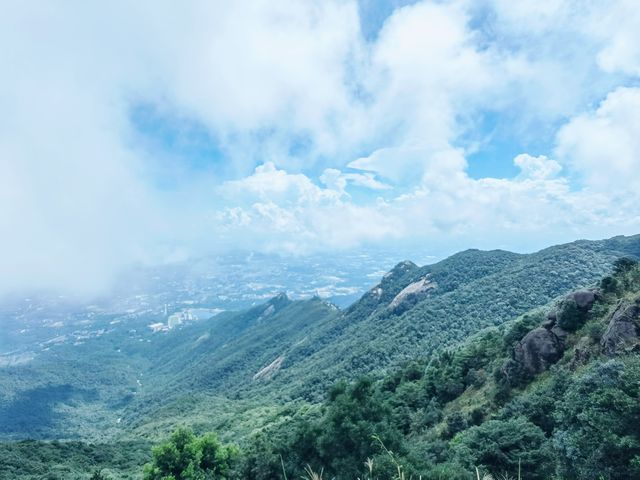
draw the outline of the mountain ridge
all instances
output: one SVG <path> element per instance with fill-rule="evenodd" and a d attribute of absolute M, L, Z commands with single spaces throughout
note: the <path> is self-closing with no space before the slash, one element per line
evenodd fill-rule
<path fill-rule="evenodd" d="M 640 265 L 624 258 L 638 253 L 640 236 L 614 239 L 613 248 L 606 241 L 568 244 L 528 255 L 472 251 L 423 267 L 402 261 L 368 293 L 383 285 L 391 292 L 373 310 L 363 294 L 364 307 L 342 310 L 318 297 L 293 302 L 282 294 L 244 312 L 228 312 L 164 335 L 148 354 L 154 360 L 145 371 L 139 391 L 111 409 L 119 415 L 120 432 L 110 427 L 100 443 L 68 442 L 0 442 L 0 457 L 15 478 L 34 480 L 55 450 L 70 456 L 59 468 L 76 472 L 92 464 L 104 465 L 119 478 L 140 478 L 141 464 L 149 459 L 149 442 L 165 436 L 178 425 L 189 425 L 198 432 L 217 431 L 224 440 L 239 443 L 243 452 L 233 478 L 271 479 L 285 471 L 293 478 L 307 466 L 342 480 L 362 477 L 362 458 L 369 459 L 382 476 L 396 469 L 372 435 L 394 452 L 394 457 L 407 475 L 456 480 L 471 479 L 473 468 L 497 473 L 512 473 L 522 466 L 527 479 L 548 478 L 554 471 L 568 478 L 583 478 L 604 472 L 607 478 L 629 478 L 640 458 L 640 443 L 633 418 L 639 418 L 637 381 L 640 377 Z M 82 405 L 79 421 L 88 422 L 87 408 L 100 428 L 104 409 L 94 408 L 104 392 L 88 389 L 75 394 L 72 385 L 41 391 L 42 395 L 58 391 L 60 405 L 72 410 Z M 576 415 L 595 415 L 608 404 L 606 395 L 616 395 L 620 404 L 603 417 L 608 448 L 620 453 L 621 462 L 611 462 L 589 438 L 603 438 L 604 431 L 588 434 L 589 425 L 576 420 Z M 400 292 L 430 274 L 446 287 L 427 288 L 421 298 L 404 313 L 388 308 Z M 73 432 L 73 421 L 69 415 L 50 421 L 44 412 L 36 419 L 50 423 L 51 430 L 33 430 L 53 439 Z M 495 316 L 473 324 L 474 315 L 458 318 L 466 310 L 492 305 L 495 298 L 507 300 L 496 305 Z M 356 349 L 341 357 L 346 349 L 359 346 L 375 355 L 386 351 L 377 368 Z M 432 319 L 433 307 L 444 303 L 454 310 L 454 316 Z M 25 428 L 18 403 L 12 403 L 13 425 Z M 529 302 L 535 306 L 503 322 L 499 318 Z M 353 343 L 354 329 L 377 328 L 363 333 L 368 344 Z M 544 301 L 569 282 L 581 284 Z M 615 274 L 593 282 L 594 271 L 611 272 Z M 33 408 L 38 403 L 23 392 L 15 392 Z M 74 439 L 95 439 L 88 429 Z M 572 442 L 579 442 L 585 454 L 574 452 Z M 115 453 L 114 460 L 104 460 L 103 450 Z M 13 373 L 29 373 L 28 367 L 14 368 Z M 363 376 L 355 362 L 368 366 Z M 55 422 L 64 422 L 68 430 L 61 430 Z M 587 404 L 575 402 L 586 395 Z M 420 328 L 432 330 L 422 337 Z M 423 325 L 406 321 L 418 318 Z M 321 371 L 329 363 L 334 369 Z M 67 358 L 64 369 L 73 365 Z"/>
<path fill-rule="evenodd" d="M 289 402 L 316 403 L 324 399 L 326 390 L 338 379 L 352 379 L 365 374 L 382 375 L 396 364 L 457 344 L 482 329 L 503 323 L 534 308 L 544 306 L 572 289 L 588 286 L 607 273 L 616 258 L 640 255 L 640 235 L 597 241 L 582 240 L 550 247 L 531 254 L 469 249 L 435 263 L 421 267 L 407 261 L 400 262 L 356 302 L 343 310 L 317 297 L 295 302 L 280 294 L 263 304 L 238 312 L 224 312 L 206 320 L 162 334 L 146 333 L 139 341 L 105 335 L 88 341 L 87 345 L 54 347 L 29 363 L 0 369 L 0 413 L 12 411 L 17 420 L 0 432 L 0 437 L 13 438 L 19 433 L 38 438 L 85 438 L 106 439 L 142 435 L 150 439 L 162 434 L 173 421 L 193 423 L 214 428 L 219 421 L 210 416 L 199 420 L 198 411 L 213 409 L 229 412 L 219 418 L 233 417 L 234 402 L 249 412 L 263 411 L 264 405 L 278 409 Z M 32 409 L 61 412 L 33 430 L 27 413 L 14 402 L 33 395 Z M 69 384 L 68 396 L 44 405 L 38 389 L 57 388 Z M 388 308 L 400 292 L 416 282 L 424 282 L 405 296 L 405 308 Z M 99 412 L 100 420 L 92 426 L 83 420 L 92 412 Z M 271 365 L 268 376 L 255 375 Z M 52 370 L 50 362 L 62 367 Z"/>
<path fill-rule="evenodd" d="M 274 322 L 249 332 L 253 338 L 231 340 L 230 349 L 242 351 L 257 337 L 262 337 L 261 360 L 244 364 L 252 367 L 235 377 L 236 381 L 224 384 L 232 398 L 271 397 L 277 402 L 299 399 L 313 403 L 321 400 L 327 388 L 339 378 L 354 378 L 359 375 L 385 371 L 386 367 L 419 355 L 425 355 L 438 348 L 454 345 L 483 328 L 498 325 L 536 307 L 545 305 L 572 289 L 587 286 L 605 274 L 615 258 L 640 252 L 640 236 L 612 238 L 614 248 L 609 249 L 607 241 L 580 241 L 547 248 L 532 254 L 520 254 L 498 250 L 491 251 L 467 250 L 431 265 L 420 267 L 408 261 L 401 261 L 358 301 L 343 311 L 315 311 L 318 316 L 302 328 L 296 322 L 305 308 L 275 318 Z M 404 287 L 429 274 L 439 287 L 405 312 L 398 314 L 387 309 L 388 305 Z M 212 378 L 229 374 L 217 371 L 230 360 L 221 360 L 214 354 L 202 359 L 197 368 L 208 371 L 206 379 L 192 370 L 183 375 L 189 378 L 188 388 L 206 390 L 219 383 L 209 383 Z M 277 373 L 267 381 L 257 384 L 251 380 L 257 372 L 286 353 Z M 293 337 L 277 336 L 277 330 L 290 323 L 294 324 Z M 177 391 L 183 389 L 183 380 L 177 377 L 174 384 Z M 380 301 L 374 294 L 377 288 L 385 289 Z M 441 327 L 442 322 L 450 324 L 451 329 L 443 334 Z M 301 346 L 289 351 L 289 347 L 300 342 Z M 175 400 L 179 405 L 181 400 L 177 393 Z"/>

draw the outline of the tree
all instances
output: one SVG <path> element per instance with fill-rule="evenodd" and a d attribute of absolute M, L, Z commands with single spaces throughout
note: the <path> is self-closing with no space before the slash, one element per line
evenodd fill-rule
<path fill-rule="evenodd" d="M 152 462 L 144 467 L 144 480 L 203 480 L 228 478 L 232 464 L 237 457 L 239 452 L 234 445 L 222 445 L 215 434 L 207 434 L 201 437 L 196 437 L 190 429 L 180 428 L 173 433 L 168 441 L 157 446 L 152 449 Z"/>
<path fill-rule="evenodd" d="M 601 289 L 606 293 L 617 293 L 619 289 L 618 280 L 612 276 L 608 276 L 603 278 L 600 284 Z"/>
<path fill-rule="evenodd" d="M 557 313 L 557 317 L 558 325 L 566 331 L 573 332 L 582 326 L 586 317 L 586 313 L 579 308 L 575 300 L 571 299 L 565 299 Z"/>
<path fill-rule="evenodd" d="M 379 446 L 373 439 L 374 434 L 388 447 L 395 452 L 399 450 L 402 436 L 392 421 L 391 409 L 382 399 L 372 380 L 368 378 L 363 378 L 351 385 L 339 384 L 331 391 L 324 416 L 320 420 L 322 428 L 318 435 L 317 442 L 318 457 L 328 475 L 340 478 L 355 478 L 361 475 L 361 467 L 363 461 L 379 452 Z"/>
<path fill-rule="evenodd" d="M 565 478 L 640 478 L 640 358 L 630 358 L 624 362 L 613 360 L 593 366 L 583 375 L 572 383 L 558 405 L 555 415 L 558 427 L 554 433 L 555 446 L 561 454 L 560 474 Z"/>
<path fill-rule="evenodd" d="M 541 429 L 524 418 L 520 417 L 515 419 L 505 420 L 492 420 L 464 431 L 454 438 L 452 445 L 459 460 L 469 469 L 476 467 L 485 467 L 490 471 L 504 474 L 515 475 L 520 467 L 528 479 L 547 479 L 552 471 L 552 454 L 549 443 Z"/>
<path fill-rule="evenodd" d="M 613 265 L 614 269 L 614 275 L 621 275 L 631 270 L 638 265 L 638 261 L 632 258 L 628 257 L 623 257 L 616 260 Z"/>

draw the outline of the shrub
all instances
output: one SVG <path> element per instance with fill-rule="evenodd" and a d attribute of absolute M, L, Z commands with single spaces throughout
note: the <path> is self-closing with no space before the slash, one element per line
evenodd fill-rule
<path fill-rule="evenodd" d="M 222 445 L 215 434 L 208 434 L 197 438 L 190 429 L 180 428 L 173 433 L 168 441 L 153 448 L 152 453 L 152 462 L 144 467 L 144 480 L 197 480 L 214 477 L 223 479 L 228 477 L 232 464 L 237 457 L 239 452 L 234 445 Z"/>
<path fill-rule="evenodd" d="M 453 449 L 460 462 L 470 470 L 476 466 L 483 467 L 493 472 L 511 473 L 516 472 L 520 468 L 527 473 L 527 478 L 532 480 L 545 479 L 552 473 L 552 454 L 549 443 L 542 430 L 523 417 L 507 420 L 491 420 L 460 433 L 453 441 Z"/>

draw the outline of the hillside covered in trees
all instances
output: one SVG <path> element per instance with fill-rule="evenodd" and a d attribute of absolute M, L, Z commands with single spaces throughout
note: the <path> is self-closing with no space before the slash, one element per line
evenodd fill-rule
<path fill-rule="evenodd" d="M 399 471 L 407 478 L 474 479 L 476 466 L 483 472 L 533 479 L 570 478 L 624 479 L 640 477 L 640 267 L 636 261 L 617 261 L 614 275 L 605 277 L 597 288 L 573 292 L 547 308 L 537 309 L 497 327 L 485 329 L 457 347 L 443 350 L 423 359 L 411 361 L 378 380 L 365 376 L 352 383 L 340 382 L 329 390 L 327 399 L 320 406 L 291 411 L 284 421 L 253 435 L 238 466 L 241 478 L 277 478 L 283 465 L 291 479 L 303 474 L 307 466 L 329 478 L 344 479 L 367 478 L 398 478 Z"/>
<path fill-rule="evenodd" d="M 631 478 L 638 473 L 638 386 L 640 381 L 637 348 L 640 272 L 632 258 L 640 256 L 640 236 L 594 242 L 580 241 L 527 255 L 469 250 L 424 268 L 402 261 L 357 302 L 344 311 L 320 298 L 292 302 L 285 294 L 241 313 L 227 312 L 147 341 L 128 341 L 126 337 L 103 337 L 82 348 L 58 347 L 28 363 L 0 369 L 0 436 L 0 477 L 15 478 L 143 478 L 143 465 L 152 459 L 150 446 L 167 438 L 178 426 L 188 428 L 155 451 L 146 478 L 173 478 L 162 472 L 162 462 L 191 469 L 188 477 L 173 473 L 175 478 L 296 478 L 323 470 L 325 478 L 347 479 L 364 478 L 474 478 L 475 470 L 531 478 Z"/>

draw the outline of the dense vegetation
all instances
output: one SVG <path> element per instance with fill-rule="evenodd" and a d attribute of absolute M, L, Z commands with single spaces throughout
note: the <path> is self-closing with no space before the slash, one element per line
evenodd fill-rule
<path fill-rule="evenodd" d="M 565 341 L 564 355 L 542 372 L 532 375 L 513 366 L 518 361 L 514 351 L 526 335 L 546 320 L 541 309 L 498 328 L 487 329 L 457 348 L 446 350 L 421 361 L 414 361 L 377 381 L 364 377 L 351 384 L 342 382 L 333 387 L 322 406 L 293 411 L 287 420 L 254 435 L 245 449 L 239 477 L 260 479 L 277 478 L 281 456 L 290 479 L 303 474 L 307 465 L 316 471 L 323 469 L 327 478 L 345 479 L 366 478 L 370 467 L 378 478 L 396 478 L 399 464 L 407 476 L 444 479 L 472 479 L 475 466 L 496 473 L 517 474 L 519 468 L 526 479 L 569 478 L 623 479 L 640 477 L 640 356 L 638 352 L 638 331 L 631 342 L 608 355 L 603 352 L 603 336 L 615 313 L 624 305 L 640 305 L 640 266 L 624 261 L 618 263 L 615 275 L 604 279 L 596 301 L 589 311 L 580 313 Z M 557 307 L 569 309 L 565 298 Z"/>
<path fill-rule="evenodd" d="M 139 441 L 118 442 L 106 444 L 96 444 L 76 441 L 70 442 L 25 440 L 11 443 L 0 443 L 0 479 L 46 480 L 87 479 L 95 475 L 97 480 L 101 477 L 120 480 L 137 479 L 141 476 L 142 466 L 151 458 L 149 442 L 138 440 Z"/>
<path fill-rule="evenodd" d="M 206 340 L 201 340 L 203 332 L 185 332 L 179 343 L 173 343 L 158 351 L 158 366 L 146 374 L 165 381 L 157 383 L 158 388 L 134 400 L 124 417 L 149 433 L 151 418 L 154 433 L 180 420 L 189 423 L 194 411 L 210 410 L 209 397 L 222 395 L 243 402 L 270 399 L 272 405 L 283 405 L 295 401 L 317 403 L 323 399 L 328 388 L 339 379 L 354 379 L 362 375 L 382 375 L 389 367 L 416 358 L 424 358 L 434 350 L 456 345 L 484 328 L 500 325 L 537 307 L 545 305 L 560 295 L 577 288 L 593 284 L 609 271 L 614 260 L 626 256 L 640 257 L 640 235 L 600 241 L 581 241 L 549 248 L 533 254 L 523 255 L 502 251 L 467 250 L 435 264 L 419 267 L 410 262 L 401 262 L 357 302 L 343 312 L 317 298 L 302 302 L 280 303 L 266 318 L 264 305 L 238 317 L 219 318 Z M 408 286 L 426 278 L 436 287 L 420 295 L 410 296 L 392 309 L 393 300 Z M 254 374 L 279 359 L 277 374 L 256 380 Z M 230 338 L 224 332 L 227 326 L 241 324 L 240 334 Z M 193 391 L 208 394 L 194 401 Z"/>
<path fill-rule="evenodd" d="M 602 339 L 621 305 L 632 304 L 640 291 L 637 265 L 624 256 L 640 257 L 640 236 L 556 246 L 531 255 L 470 250 L 423 268 L 402 261 L 355 304 L 344 311 L 319 298 L 293 302 L 282 295 L 245 312 L 220 314 L 212 320 L 143 340 L 110 336 L 79 346 L 61 346 L 31 363 L 0 369 L 0 437 L 10 439 L 30 437 L 44 440 L 0 444 L 0 478 L 142 478 L 142 467 L 151 457 L 148 445 L 166 437 L 178 425 L 187 425 L 201 435 L 215 430 L 222 441 L 239 445 L 219 472 L 203 464 L 202 438 L 208 438 L 214 451 L 227 451 L 228 446 L 211 437 L 190 437 L 181 452 L 191 455 L 191 477 L 172 472 L 174 478 L 296 478 L 323 470 L 325 478 L 339 479 L 413 477 L 451 479 L 471 479 L 475 469 L 534 478 L 630 478 L 640 475 L 638 441 L 640 368 L 636 350 L 620 352 Z M 615 264 L 615 273 L 601 281 L 595 301 L 586 311 L 579 298 L 563 295 L 577 288 L 592 286 Z M 551 342 L 551 356 L 531 359 L 526 338 Z M 151 459 L 158 466 L 158 453 L 176 446 L 175 435 Z M 173 478 L 161 470 L 154 478 Z M 49 442 L 54 438 L 80 441 Z"/>
<path fill-rule="evenodd" d="M 144 480 L 203 480 L 228 477 L 231 473 L 231 467 L 238 454 L 238 449 L 232 445 L 222 445 L 215 434 L 208 434 L 198 438 L 189 429 L 179 428 L 172 435 L 168 441 L 153 448 L 153 457 L 151 462 L 144 467 Z"/>

